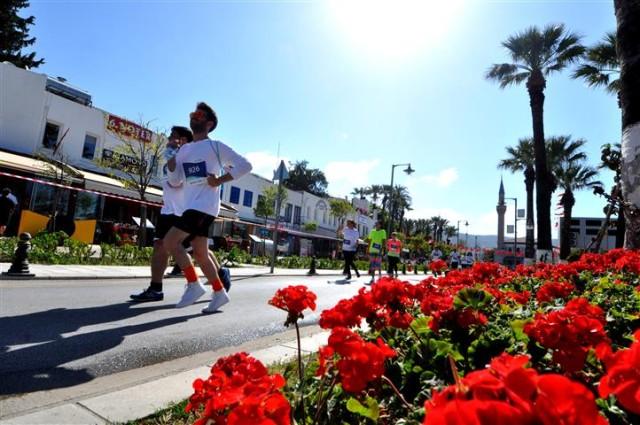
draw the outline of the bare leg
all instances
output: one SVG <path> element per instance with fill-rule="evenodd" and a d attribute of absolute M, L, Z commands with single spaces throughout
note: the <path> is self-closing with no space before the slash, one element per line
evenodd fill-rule
<path fill-rule="evenodd" d="M 165 236 L 163 243 L 166 249 L 171 253 L 182 270 L 184 270 L 188 267 L 192 266 L 192 262 L 190 257 L 183 246 L 182 243 L 189 234 L 173 226 Z"/>
<path fill-rule="evenodd" d="M 219 281 L 218 274 L 218 270 L 210 255 L 207 244 L 207 238 L 198 236 L 190 243 L 193 249 L 193 254 L 201 269 L 209 282 L 213 284 L 214 282 Z"/>
<path fill-rule="evenodd" d="M 162 283 L 163 279 L 168 263 L 169 255 L 163 243 L 163 240 L 156 240 L 154 243 L 154 249 L 151 260 L 151 278 L 152 282 L 158 283 Z"/>

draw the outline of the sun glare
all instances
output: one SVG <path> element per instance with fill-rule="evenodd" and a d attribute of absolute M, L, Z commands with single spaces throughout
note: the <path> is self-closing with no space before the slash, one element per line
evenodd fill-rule
<path fill-rule="evenodd" d="M 330 0 L 331 10 L 347 40 L 355 44 L 357 48 L 379 56 L 384 59 L 391 57 L 399 58 L 414 55 L 426 46 L 436 43 L 440 38 L 454 22 L 457 13 L 461 12 L 463 0 Z"/>

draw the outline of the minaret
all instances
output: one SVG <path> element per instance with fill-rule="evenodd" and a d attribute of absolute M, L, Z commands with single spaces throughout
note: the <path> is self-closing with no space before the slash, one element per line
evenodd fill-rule
<path fill-rule="evenodd" d="M 497 205 L 496 210 L 498 214 L 498 228 L 497 249 L 500 250 L 504 248 L 504 241 L 505 219 L 506 208 L 505 199 L 505 195 L 503 183 L 502 178 L 501 179 L 499 194 L 499 200 Z"/>

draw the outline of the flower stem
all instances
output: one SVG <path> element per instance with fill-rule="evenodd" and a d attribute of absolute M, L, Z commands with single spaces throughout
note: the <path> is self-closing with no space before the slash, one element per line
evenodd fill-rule
<path fill-rule="evenodd" d="M 305 418 L 304 394 L 304 375 L 302 366 L 302 362 L 301 341 L 299 327 L 296 320 L 295 325 L 297 339 L 298 361 L 299 388 L 300 390 L 300 405 L 302 413 L 302 417 Z"/>
<path fill-rule="evenodd" d="M 407 409 L 412 410 L 414 409 L 414 406 L 407 402 L 407 401 L 394 384 L 389 378 L 384 375 L 380 376 L 384 382 L 385 381 L 388 385 L 390 385 L 393 390 L 403 403 Z"/>

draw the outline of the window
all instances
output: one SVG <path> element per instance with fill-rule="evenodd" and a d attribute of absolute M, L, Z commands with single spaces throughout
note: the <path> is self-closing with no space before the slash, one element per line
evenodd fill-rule
<path fill-rule="evenodd" d="M 596 227 L 600 227 L 602 223 L 602 221 L 600 220 L 586 220 L 585 224 L 586 224 L 587 227 L 595 226 Z"/>
<path fill-rule="evenodd" d="M 235 204 L 239 204 L 240 194 L 240 190 L 238 187 L 232 186 L 231 186 L 229 202 Z"/>
<path fill-rule="evenodd" d="M 248 207 L 252 207 L 253 193 L 254 192 L 246 190 L 244 191 L 243 206 Z"/>
<path fill-rule="evenodd" d="M 291 222 L 292 216 L 293 205 L 289 203 L 287 203 L 285 209 L 284 217 L 283 218 L 286 223 Z"/>
<path fill-rule="evenodd" d="M 94 158 L 95 151 L 97 142 L 97 138 L 86 133 L 85 137 L 82 155 L 83 158 L 92 159 Z"/>
<path fill-rule="evenodd" d="M 301 207 L 297 206 L 295 206 L 294 209 L 294 219 L 293 223 L 296 224 L 301 224 Z"/>
<path fill-rule="evenodd" d="M 42 143 L 45 148 L 49 148 L 53 149 L 57 145 L 60 131 L 60 126 L 49 122 L 47 122 L 45 129 Z"/>

